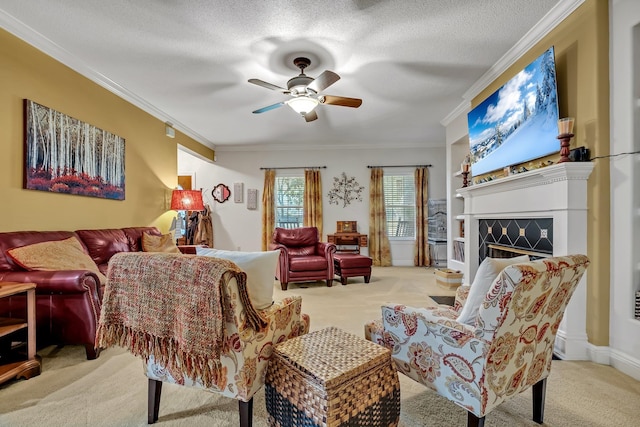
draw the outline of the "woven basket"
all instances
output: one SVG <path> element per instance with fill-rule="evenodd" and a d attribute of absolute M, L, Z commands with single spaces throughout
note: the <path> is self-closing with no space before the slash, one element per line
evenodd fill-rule
<path fill-rule="evenodd" d="M 265 390 L 267 408 L 270 426 L 365 426 L 369 427 L 388 426 L 397 426 L 400 412 L 400 391 L 398 377 L 388 349 L 331 326 L 322 330 L 289 340 L 277 346 L 267 368 Z"/>

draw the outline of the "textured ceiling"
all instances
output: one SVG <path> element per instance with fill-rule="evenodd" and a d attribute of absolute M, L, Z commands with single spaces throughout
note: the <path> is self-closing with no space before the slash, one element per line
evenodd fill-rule
<path fill-rule="evenodd" d="M 386 144 L 407 146 L 423 144 L 444 146 L 445 134 L 440 121 L 463 102 L 463 94 L 561 0 L 334 0 L 330 1 L 166 0 L 0 0 L 0 25 L 28 40 L 36 39 L 70 67 L 100 79 L 163 120 L 174 122 L 176 128 L 217 149 L 236 149 L 257 144 L 337 147 L 342 146 Z M 253 77 L 281 86 L 299 72 L 290 61 L 297 56 L 308 56 L 313 62 L 305 72 L 313 78 L 327 68 L 339 74 L 342 78 L 323 93 L 364 99 L 360 109 L 326 105 L 318 106 L 318 120 L 307 123 L 287 106 L 261 114 L 251 114 L 253 110 L 288 99 L 285 95 L 246 82 Z"/>

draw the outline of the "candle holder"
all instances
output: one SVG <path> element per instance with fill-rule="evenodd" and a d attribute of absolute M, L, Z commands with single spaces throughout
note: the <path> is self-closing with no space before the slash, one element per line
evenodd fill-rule
<path fill-rule="evenodd" d="M 570 141 L 574 134 L 571 133 L 567 134 L 561 134 L 556 137 L 561 141 L 560 158 L 557 163 L 569 162 L 573 161 L 569 158 L 570 150 Z"/>
<path fill-rule="evenodd" d="M 469 183 L 468 179 L 469 171 L 462 171 L 461 176 L 462 174 L 463 180 L 462 186 L 463 188 L 468 187 Z"/>
<path fill-rule="evenodd" d="M 572 133 L 573 129 L 574 122 L 574 118 L 568 117 L 558 120 L 558 127 L 560 134 L 556 137 L 561 141 L 560 158 L 558 163 L 569 162 L 573 161 L 569 158 L 570 150 L 570 141 L 574 134 Z"/>
<path fill-rule="evenodd" d="M 468 174 L 469 176 L 471 162 L 469 154 L 467 154 L 461 164 L 461 174 L 463 178 L 463 188 L 468 186 L 469 185 Z"/>

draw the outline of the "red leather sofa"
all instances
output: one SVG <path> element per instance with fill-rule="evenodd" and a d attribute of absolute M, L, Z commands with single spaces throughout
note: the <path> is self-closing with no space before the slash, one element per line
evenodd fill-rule
<path fill-rule="evenodd" d="M 333 257 L 336 251 L 336 245 L 332 243 L 320 242 L 317 227 L 302 227 L 293 229 L 275 228 L 272 240 L 269 246 L 270 250 L 280 250 L 279 261 L 277 265 L 276 276 L 281 283 L 282 290 L 287 290 L 288 282 L 297 282 L 325 280 L 328 287 L 332 286 L 334 275 L 334 264 Z"/>
<path fill-rule="evenodd" d="M 86 251 L 96 263 L 101 271 L 106 275 L 109 260 L 115 253 L 141 251 L 141 233 L 146 232 L 155 235 L 162 234 L 154 227 L 132 227 L 119 229 L 104 229 L 68 231 L 25 231 L 0 233 L 0 281 L 11 282 L 36 282 L 36 338 L 38 347 L 54 344 L 79 344 L 85 346 L 87 359 L 95 359 L 99 354 L 99 350 L 94 349 L 94 341 L 101 308 L 103 289 L 96 274 L 85 270 L 63 271 L 27 271 L 18 265 L 5 253 L 7 249 L 48 241 L 60 240 L 75 236 L 81 241 Z M 0 299 L 0 318 L 13 315 L 25 316 L 25 296 L 15 296 L 8 298 Z"/>

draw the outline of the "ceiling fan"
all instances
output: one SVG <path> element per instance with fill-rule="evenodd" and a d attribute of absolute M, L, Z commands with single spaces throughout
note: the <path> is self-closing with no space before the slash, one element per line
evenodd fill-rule
<path fill-rule="evenodd" d="M 254 111 L 254 115 L 278 108 L 285 104 L 304 117 L 307 122 L 315 121 L 318 117 L 315 108 L 320 104 L 334 105 L 358 108 L 362 103 L 361 99 L 329 95 L 321 95 L 320 93 L 340 79 L 340 76 L 331 71 L 326 70 L 315 79 L 304 74 L 304 69 L 309 66 L 311 62 L 308 58 L 302 57 L 298 57 L 293 60 L 294 65 L 300 69 L 300 74 L 290 79 L 287 83 L 287 89 L 258 79 L 248 79 L 250 83 L 283 93 L 292 97 L 291 99 L 267 106 Z"/>

